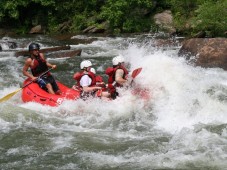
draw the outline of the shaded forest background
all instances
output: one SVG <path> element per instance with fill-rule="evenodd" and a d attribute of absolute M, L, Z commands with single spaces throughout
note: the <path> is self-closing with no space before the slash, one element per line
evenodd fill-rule
<path fill-rule="evenodd" d="M 112 34 L 127 33 L 154 32 L 162 30 L 155 22 L 153 18 L 154 15 L 169 9 L 172 13 L 174 19 L 173 24 L 176 30 L 176 34 L 191 36 L 203 30 L 210 37 L 226 37 L 227 33 L 227 0 L 147 0 L 63 0 L 65 1 L 57 0 L 1 0 L 0 13 L 0 28 L 11 29 L 18 34 L 26 34 L 33 27 L 40 24 L 45 29 L 45 33 L 49 34 L 60 33 L 80 33 L 85 29 L 91 26 L 103 29 Z M 60 29 L 65 25 L 65 29 Z"/>

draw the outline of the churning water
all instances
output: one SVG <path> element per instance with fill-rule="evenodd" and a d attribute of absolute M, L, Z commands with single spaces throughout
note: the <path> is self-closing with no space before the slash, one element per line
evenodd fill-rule
<path fill-rule="evenodd" d="M 139 67 L 143 68 L 141 73 L 135 78 L 135 82 L 141 87 L 147 89 L 146 93 L 151 97 L 147 100 L 134 96 L 128 91 L 122 91 L 120 97 L 113 101 L 104 101 L 97 99 L 86 101 L 81 100 L 73 101 L 66 101 L 58 107 L 49 107 L 34 103 L 23 103 L 21 99 L 21 91 L 8 101 L 0 104 L 0 169 L 82 169 L 130 170 L 141 169 L 145 170 L 158 169 L 218 169 L 227 169 L 227 72 L 218 68 L 207 69 L 195 67 L 184 59 L 177 56 L 180 46 L 168 46 L 162 48 L 155 45 L 157 40 L 147 35 L 140 35 L 136 36 L 108 38 L 104 37 L 97 37 L 97 40 L 89 44 L 70 44 L 72 49 L 82 49 L 81 57 L 71 57 L 55 58 L 46 54 L 49 62 L 57 64 L 57 69 L 52 71 L 55 78 L 70 87 L 75 83 L 72 77 L 75 72 L 79 70 L 79 64 L 84 58 L 92 61 L 98 73 L 102 75 L 106 81 L 105 69 L 110 66 L 112 57 L 121 54 L 125 57 L 131 71 Z M 0 52 L 0 98 L 20 88 L 22 83 L 25 78 L 22 74 L 22 69 L 25 58 L 21 56 L 17 58 L 10 52 Z M 28 44 L 33 41 L 39 42 L 43 48 L 57 45 L 65 45 L 67 42 L 53 40 L 48 37 L 37 36 L 32 38 L 9 39 L 17 42 L 21 49 L 27 49 Z M 71 38 L 88 39 L 92 37 L 80 35 Z"/>

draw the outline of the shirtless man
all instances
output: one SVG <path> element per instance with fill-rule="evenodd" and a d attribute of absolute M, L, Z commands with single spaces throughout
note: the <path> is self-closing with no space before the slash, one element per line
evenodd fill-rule
<path fill-rule="evenodd" d="M 57 65 L 53 65 L 46 61 L 44 55 L 44 54 L 39 52 L 40 48 L 39 44 L 35 43 L 31 43 L 29 46 L 30 57 L 26 59 L 25 63 L 23 67 L 23 71 L 22 71 L 24 75 L 32 79 L 32 81 L 36 81 L 42 89 L 46 90 L 47 91 L 51 94 L 60 94 L 60 91 L 58 86 L 54 78 L 49 71 L 46 74 L 39 78 L 38 77 L 48 70 L 48 67 L 55 69 Z M 29 67 L 31 69 L 31 73 L 28 72 Z"/>

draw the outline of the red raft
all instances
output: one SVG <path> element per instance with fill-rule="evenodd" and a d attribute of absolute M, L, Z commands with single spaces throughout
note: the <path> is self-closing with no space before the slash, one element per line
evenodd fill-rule
<path fill-rule="evenodd" d="M 59 82 L 56 83 L 58 84 L 60 91 L 61 89 L 62 94 L 60 95 L 51 94 L 40 88 L 37 83 L 32 83 L 24 88 L 23 87 L 22 94 L 22 98 L 23 102 L 36 102 L 45 105 L 53 106 L 57 106 L 61 104 L 63 101 L 68 100 L 75 100 L 79 98 L 80 98 L 80 92 L 76 90 L 70 88 L 66 86 Z M 28 84 L 31 80 L 30 79 L 26 79 L 23 84 L 24 85 Z"/>

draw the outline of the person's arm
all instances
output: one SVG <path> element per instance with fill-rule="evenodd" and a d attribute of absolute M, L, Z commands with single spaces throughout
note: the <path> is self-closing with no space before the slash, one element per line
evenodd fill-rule
<path fill-rule="evenodd" d="M 101 87 L 89 87 L 89 85 L 90 85 L 92 80 L 91 79 L 88 75 L 84 75 L 81 79 L 80 82 L 81 87 L 82 85 L 83 91 L 88 92 L 93 92 L 91 91 L 102 89 Z"/>
<path fill-rule="evenodd" d="M 28 70 L 31 64 L 32 60 L 33 59 L 29 58 L 25 61 L 25 64 L 24 64 L 22 72 L 23 72 L 23 75 L 27 76 L 27 77 L 32 79 L 32 81 L 36 80 L 38 78 L 36 77 L 35 77 L 31 74 L 28 72 Z"/>
<path fill-rule="evenodd" d="M 55 65 L 52 65 L 52 64 L 46 61 L 46 65 L 51 68 L 54 69 L 58 66 Z M 43 53 L 39 53 L 40 56 L 45 60 L 46 60 Z"/>
<path fill-rule="evenodd" d="M 115 81 L 121 85 L 122 85 L 127 82 L 127 80 L 123 78 L 124 72 L 122 69 L 118 69 L 117 71 L 116 69 L 115 80 Z"/>
<path fill-rule="evenodd" d="M 97 90 L 101 90 L 103 88 L 101 87 L 96 87 L 98 86 L 92 87 L 84 86 L 83 89 L 83 91 L 87 92 L 91 92 Z"/>

